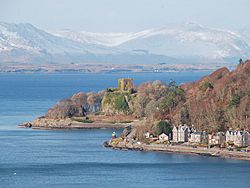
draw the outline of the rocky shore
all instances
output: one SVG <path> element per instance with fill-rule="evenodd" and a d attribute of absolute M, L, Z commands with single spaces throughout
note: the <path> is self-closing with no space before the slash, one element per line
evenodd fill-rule
<path fill-rule="evenodd" d="M 109 147 L 114 149 L 129 150 L 151 151 L 164 152 L 174 153 L 187 154 L 198 155 L 210 157 L 217 157 L 231 159 L 242 160 L 246 160 L 250 161 L 250 154 L 246 152 L 229 151 L 224 149 L 213 148 L 207 149 L 209 148 L 200 147 L 194 148 L 189 146 L 177 145 L 173 146 L 164 144 L 149 144 L 139 143 L 123 142 L 125 141 L 119 142 L 115 142 L 111 140 L 104 143 L 104 147 Z"/>
<path fill-rule="evenodd" d="M 103 128 L 117 129 L 121 128 L 123 129 L 129 126 L 129 124 L 127 123 L 115 123 L 99 122 L 87 123 L 75 121 L 69 118 L 61 119 L 52 119 L 44 117 L 41 117 L 31 122 L 26 122 L 24 123 L 19 125 L 19 127 L 23 128 L 42 129 L 95 129 L 99 128 L 99 129 Z"/>

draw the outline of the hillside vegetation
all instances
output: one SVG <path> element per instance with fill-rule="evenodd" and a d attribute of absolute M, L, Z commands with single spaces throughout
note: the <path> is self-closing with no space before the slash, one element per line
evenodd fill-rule
<path fill-rule="evenodd" d="M 193 124 L 197 130 L 210 132 L 217 131 L 224 131 L 230 128 L 241 130 L 244 129 L 250 129 L 250 65 L 250 60 L 239 64 L 235 70 L 230 72 L 227 68 L 224 67 L 218 70 L 196 82 L 184 84 L 179 86 L 174 82 L 170 82 L 169 84 L 165 84 L 160 81 L 148 82 L 140 85 L 132 90 L 126 91 L 122 91 L 116 88 L 98 93 L 87 93 L 89 94 L 80 93 L 76 94 L 72 97 L 61 101 L 48 111 L 45 117 L 52 118 L 60 118 L 85 116 L 91 113 L 101 113 L 107 116 L 120 115 L 129 115 L 141 120 L 146 118 L 140 130 L 156 131 L 156 122 L 163 120 L 167 120 L 169 124 Z"/>
<path fill-rule="evenodd" d="M 249 120 L 250 111 L 250 61 L 248 61 L 239 64 L 235 70 L 231 72 L 225 67 L 218 70 L 198 81 L 193 83 L 185 84 L 181 86 L 185 92 L 186 101 L 183 105 L 178 107 L 172 115 L 172 119 L 176 122 L 184 120 L 193 124 L 200 130 L 214 131 L 219 130 L 223 131 L 229 128 L 238 129 L 250 129 L 250 118 Z"/>

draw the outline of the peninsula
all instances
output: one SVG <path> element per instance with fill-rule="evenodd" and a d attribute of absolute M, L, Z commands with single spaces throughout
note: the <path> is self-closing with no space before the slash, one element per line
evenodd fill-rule
<path fill-rule="evenodd" d="M 128 78 L 118 79 L 118 88 L 108 88 L 104 91 L 96 93 L 91 92 L 87 93 L 80 92 L 69 98 L 61 100 L 44 115 L 31 122 L 27 122 L 20 125 L 22 127 L 29 127 L 39 129 L 72 129 L 95 128 L 124 128 L 124 132 L 117 138 L 113 138 L 109 141 L 105 143 L 105 146 L 123 149 L 135 149 L 187 153 L 194 153 L 203 155 L 242 159 L 250 160 L 249 146 L 250 144 L 250 121 L 249 117 L 250 113 L 250 60 L 244 62 L 240 61 L 236 69 L 230 72 L 226 67 L 221 68 L 209 75 L 195 82 L 178 85 L 173 81 L 167 84 L 157 81 L 144 83 L 138 86 L 135 86 L 132 79 Z"/>

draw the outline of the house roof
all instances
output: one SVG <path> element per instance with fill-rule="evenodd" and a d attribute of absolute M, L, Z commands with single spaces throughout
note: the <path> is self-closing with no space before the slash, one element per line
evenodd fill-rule
<path fill-rule="evenodd" d="M 169 136 L 164 133 L 163 133 L 158 136 Z"/>
<path fill-rule="evenodd" d="M 249 132 L 245 131 L 235 131 L 229 130 L 225 133 L 227 134 L 234 135 L 242 135 L 240 136 L 247 134 L 249 134 Z"/>

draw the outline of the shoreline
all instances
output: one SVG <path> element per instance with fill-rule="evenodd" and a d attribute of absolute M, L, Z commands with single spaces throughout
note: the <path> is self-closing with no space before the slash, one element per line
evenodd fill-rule
<path fill-rule="evenodd" d="M 107 147 L 114 149 L 127 150 L 145 151 L 150 152 L 148 151 L 157 152 L 162 152 L 171 153 L 182 154 L 197 155 L 209 157 L 217 157 L 225 159 L 229 159 L 240 160 L 250 161 L 250 153 L 244 152 L 231 151 L 216 149 L 218 148 L 209 148 L 211 149 L 203 148 L 194 148 L 187 146 L 181 146 L 179 145 L 175 146 L 171 146 L 163 144 L 134 144 L 122 142 L 120 142 L 116 145 L 111 143 L 110 141 L 106 141 L 105 143 L 104 141 L 104 146 Z"/>
<path fill-rule="evenodd" d="M 124 140 L 117 140 L 118 142 L 112 143 L 112 141 L 115 141 L 116 139 L 104 142 L 104 146 L 114 149 L 127 150 L 147 151 L 160 152 L 174 153 L 196 155 L 211 157 L 218 157 L 226 159 L 245 160 L 250 162 L 250 153 L 248 152 L 229 151 L 225 149 L 213 148 L 209 148 L 202 147 L 194 148 L 190 146 L 184 145 L 176 145 L 156 144 L 134 143 L 129 139 L 125 142 Z M 124 129 L 130 127 L 132 123 L 114 123 L 100 122 L 86 123 L 74 121 L 68 118 L 64 119 L 50 119 L 43 117 L 41 117 L 31 122 L 27 122 L 22 124 L 17 127 L 22 128 L 30 128 L 38 130 L 69 130 L 92 129 Z"/>
<path fill-rule="evenodd" d="M 131 125 L 127 123 L 115 123 L 99 122 L 87 123 L 74 121 L 68 118 L 66 119 L 53 119 L 43 118 L 39 118 L 31 122 L 26 122 L 19 125 L 17 126 L 20 128 L 30 128 L 38 130 L 61 130 L 66 129 L 64 130 L 71 129 L 117 129 L 124 129 Z"/>
<path fill-rule="evenodd" d="M 53 64 L 44 63 L 36 64 L 16 63 L 5 63 L 1 66 L 0 64 L 0 73 L 45 73 L 43 74 L 52 73 L 156 73 L 160 72 L 164 73 L 171 72 L 201 72 L 205 71 L 209 72 L 217 69 L 222 66 L 221 63 L 215 62 L 205 63 L 201 64 L 200 61 L 193 65 L 188 63 L 183 62 L 177 65 L 174 63 L 155 63 L 151 64 L 139 63 L 135 65 L 133 64 L 120 64 L 110 63 L 103 65 L 103 63 L 96 63 L 92 62 L 86 63 L 87 62 L 83 63 L 69 64 L 61 63 Z M 232 64 L 228 65 L 228 64 L 222 65 L 227 66 L 231 67 L 235 65 Z"/>

